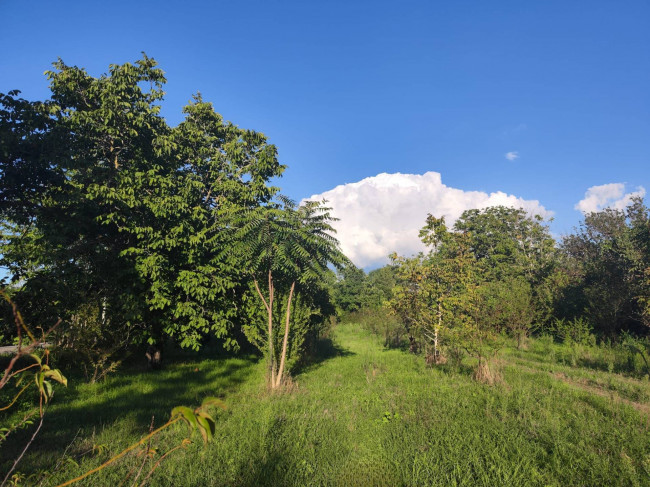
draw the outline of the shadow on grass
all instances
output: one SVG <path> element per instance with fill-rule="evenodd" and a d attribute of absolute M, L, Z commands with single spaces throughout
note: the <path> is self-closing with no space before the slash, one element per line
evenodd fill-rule
<path fill-rule="evenodd" d="M 579 367 L 602 372 L 611 372 L 637 379 L 643 379 L 645 375 L 650 375 L 650 367 L 644 363 L 640 365 L 636 364 L 633 357 L 628 357 L 627 360 L 619 360 L 608 363 L 606 359 L 601 358 L 583 357 L 576 359 L 576 365 Z M 571 365 L 570 360 L 564 360 L 566 365 Z"/>
<path fill-rule="evenodd" d="M 330 359 L 338 357 L 344 357 L 356 355 L 355 353 L 342 347 L 330 338 L 326 338 L 320 338 L 314 347 L 315 351 L 308 356 L 305 360 L 295 366 L 291 372 L 294 377 L 318 368 L 322 363 Z"/>
<path fill-rule="evenodd" d="M 91 437 L 105 430 L 114 429 L 109 440 L 112 448 L 117 448 L 114 443 L 136 441 L 147 433 L 153 417 L 157 427 L 169 419 L 171 410 L 180 405 L 194 407 L 200 405 L 202 399 L 207 396 L 223 397 L 247 380 L 254 370 L 258 358 L 252 357 L 212 360 L 198 360 L 169 364 L 161 370 L 144 372 L 141 368 L 128 369 L 97 384 L 84 384 L 80 381 L 71 383 L 68 389 L 58 388 L 52 405 L 46 413 L 42 429 L 18 469 L 23 472 L 31 473 L 37 470 L 51 468 L 75 437 L 82 439 Z M 15 433 L 13 437 L 3 444 L 0 453 L 0 472 L 18 455 L 33 433 L 32 427 Z M 75 446 L 69 453 L 75 454 Z"/>

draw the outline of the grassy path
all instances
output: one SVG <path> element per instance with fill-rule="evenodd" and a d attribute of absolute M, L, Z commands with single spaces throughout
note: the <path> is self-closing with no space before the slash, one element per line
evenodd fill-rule
<path fill-rule="evenodd" d="M 105 385 L 79 387 L 68 411 L 59 405 L 60 422 L 71 407 L 79 414 L 92 408 L 97 429 L 90 439 L 90 418 L 84 423 L 76 451 L 98 442 L 113 452 L 145 431 L 152 408 L 159 410 L 158 422 L 166 420 L 169 405 L 197 403 L 203 395 L 225 393 L 228 410 L 218 414 L 216 440 L 205 449 L 198 442 L 171 456 L 155 474 L 152 485 L 169 486 L 194 485 L 361 485 L 466 485 L 470 486 L 567 485 L 650 485 L 650 419 L 627 403 L 577 388 L 541 369 L 518 363 L 519 357 L 507 357 L 503 385 L 490 387 L 475 383 L 467 371 L 457 372 L 445 367 L 426 369 L 422 359 L 398 350 L 385 350 L 377 339 L 355 325 L 341 325 L 335 329 L 334 343 L 320 361 L 296 376 L 293 390 L 271 395 L 264 389 L 264 364 L 238 359 L 181 363 L 159 374 L 115 377 Z M 112 470 L 101 473 L 85 485 L 117 485 L 141 460 L 133 456 Z M 60 474 L 61 481 L 108 458 L 108 451 Z M 174 431 L 162 439 L 171 447 L 183 437 Z M 73 421 L 64 428 L 68 435 L 80 426 Z M 167 395 L 155 406 L 162 387 Z M 114 404 L 113 414 L 101 412 Z M 56 423 L 48 435 L 56 433 Z"/>
<path fill-rule="evenodd" d="M 564 367 L 550 367 L 551 371 L 541 363 L 536 367 L 530 366 L 530 361 L 519 360 L 514 362 L 511 366 L 523 372 L 529 372 L 533 374 L 546 373 L 550 374 L 555 379 L 576 388 L 599 396 L 608 398 L 614 402 L 622 402 L 632 407 L 650 419 L 650 404 L 639 399 L 633 400 L 626 397 L 628 394 L 628 389 L 620 390 L 620 384 L 616 384 L 617 380 L 611 378 L 606 382 L 595 377 L 575 376 L 569 372 L 563 371 Z M 637 398 L 639 389 L 642 393 L 646 397 L 648 386 L 640 381 L 635 381 L 628 379 L 623 379 L 624 383 L 632 383 L 634 397 Z"/>

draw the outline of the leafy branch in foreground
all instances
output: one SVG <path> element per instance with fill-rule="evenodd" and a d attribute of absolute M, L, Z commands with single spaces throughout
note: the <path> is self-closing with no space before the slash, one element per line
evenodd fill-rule
<path fill-rule="evenodd" d="M 52 369 L 49 365 L 49 351 L 45 350 L 42 357 L 34 353 L 49 334 L 60 324 L 60 319 L 39 341 L 25 323 L 20 312 L 14 302 L 4 290 L 0 290 L 0 294 L 11 306 L 13 318 L 16 326 L 18 341 L 17 349 L 5 370 L 0 381 L 0 389 L 2 389 L 14 379 L 16 388 L 21 388 L 7 405 L 0 407 L 0 412 L 9 410 L 28 389 L 35 385 L 39 394 L 39 405 L 37 410 L 30 411 L 15 423 L 0 429 L 0 445 L 13 431 L 33 424 L 32 418 L 38 413 L 40 419 L 37 427 L 29 440 L 4 477 L 0 486 L 4 486 L 32 444 L 39 432 L 43 424 L 45 412 L 45 406 L 52 398 L 54 393 L 52 381 L 54 381 L 67 386 L 67 378 L 57 369 Z M 28 358 L 32 363 L 14 371 L 21 358 Z M 28 344 L 24 345 L 25 339 L 29 340 Z"/>
<path fill-rule="evenodd" d="M 15 423 L 0 429 L 0 444 L 5 441 L 10 434 L 18 429 L 33 425 L 37 416 L 38 422 L 36 429 L 7 472 L 0 486 L 4 487 L 10 480 L 18 465 L 29 449 L 42 428 L 47 405 L 52 399 L 54 392 L 52 381 L 67 385 L 67 378 L 57 369 L 53 369 L 48 365 L 49 351 L 45 350 L 42 357 L 34 353 L 42 344 L 47 336 L 60 324 L 61 319 L 39 340 L 26 325 L 20 312 L 13 301 L 4 290 L 0 290 L 1 294 L 11 307 L 17 330 L 18 342 L 17 349 L 0 380 L 0 390 L 13 381 L 20 390 L 6 405 L 0 408 L 0 412 L 9 410 L 25 392 L 34 386 L 39 390 L 39 406 L 27 413 Z M 200 406 L 194 409 L 182 406 L 175 407 L 171 412 L 171 416 L 167 422 L 108 460 L 101 465 L 60 485 L 70 485 L 104 469 L 132 451 L 144 446 L 139 455 L 143 456 L 143 461 L 137 474 L 133 480 L 134 485 L 144 485 L 165 459 L 176 450 L 187 447 L 191 443 L 190 436 L 197 430 L 206 444 L 213 439 L 215 428 L 215 419 L 206 411 L 210 407 L 217 406 L 225 409 L 223 402 L 218 398 L 206 397 Z M 188 434 L 180 443 L 164 453 L 157 459 L 140 484 L 136 482 L 142 473 L 147 459 L 154 459 L 157 451 L 150 446 L 150 440 L 164 430 L 179 422 L 185 423 L 188 428 Z M 15 370 L 21 358 L 29 359 L 31 363 Z M 49 475 L 46 471 L 38 475 Z M 27 338 L 28 344 L 24 344 Z"/>

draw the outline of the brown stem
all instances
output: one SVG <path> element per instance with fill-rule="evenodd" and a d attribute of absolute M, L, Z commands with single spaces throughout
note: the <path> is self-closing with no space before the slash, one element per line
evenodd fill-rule
<path fill-rule="evenodd" d="M 272 309 L 274 298 L 274 287 L 273 283 L 271 270 L 269 268 L 268 279 L 269 292 L 268 323 L 268 329 L 269 349 L 270 355 L 271 383 L 272 388 L 275 381 L 275 367 L 274 352 L 273 329 L 273 314 Z"/>
<path fill-rule="evenodd" d="M 14 398 L 11 402 L 11 403 L 4 407 L 0 408 L 0 412 L 8 409 L 13 405 L 26 389 L 32 385 L 31 380 L 27 385 L 23 387 L 20 391 Z"/>
<path fill-rule="evenodd" d="M 137 473 L 134 479 L 133 486 L 137 487 L 137 481 L 141 474 L 148 457 L 148 453 L 150 452 L 151 444 L 151 438 L 147 444 L 143 453 L 143 458 Z M 150 426 L 149 432 L 153 431 L 155 417 L 153 415 Z"/>
<path fill-rule="evenodd" d="M 285 324 L 285 330 L 284 334 L 282 351 L 281 355 L 280 364 L 278 371 L 278 375 L 276 381 L 275 387 L 279 387 L 281 384 L 286 358 L 289 329 L 292 297 L 294 292 L 295 286 L 295 281 L 293 281 L 290 289 L 290 293 L 288 298 L 287 305 Z"/>
<path fill-rule="evenodd" d="M 442 315 L 441 302 L 438 302 L 438 325 L 435 329 L 434 348 L 434 359 L 437 364 L 438 356 L 438 342 L 439 330 L 441 329 L 442 323 Z"/>
<path fill-rule="evenodd" d="M 257 292 L 264 305 L 268 312 L 269 308 L 267 302 L 262 294 L 258 284 L 257 279 L 254 279 L 253 281 Z"/>
<path fill-rule="evenodd" d="M 39 425 L 29 441 L 23 450 L 18 458 L 17 457 L 11 468 L 6 475 L 0 487 L 4 487 L 11 474 L 15 469 L 18 464 L 21 460 L 31 445 L 41 428 L 43 423 L 44 415 L 45 414 L 41 414 Z"/>
<path fill-rule="evenodd" d="M 79 481 L 103 469 L 136 448 L 144 444 L 148 440 L 156 434 L 182 419 L 182 415 L 178 414 L 170 419 L 169 421 L 140 440 L 127 448 L 115 456 L 111 458 L 98 467 L 95 468 L 85 473 L 62 484 L 60 484 L 56 487 L 64 487 L 70 485 Z"/>
<path fill-rule="evenodd" d="M 160 465 L 163 460 L 172 453 L 180 448 L 184 448 L 185 446 L 184 442 L 171 449 L 159 458 L 158 460 L 151 469 L 143 480 L 139 487 L 143 487 L 148 479 L 149 479 L 154 472 Z"/>
<path fill-rule="evenodd" d="M 18 370 L 12 373 L 12 376 L 14 376 L 31 368 L 40 365 L 37 363 L 35 363 L 28 366 Z"/>

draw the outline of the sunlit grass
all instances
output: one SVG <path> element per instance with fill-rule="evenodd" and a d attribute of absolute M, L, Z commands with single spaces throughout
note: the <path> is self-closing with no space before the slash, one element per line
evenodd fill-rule
<path fill-rule="evenodd" d="M 196 436 L 193 445 L 170 456 L 155 473 L 150 485 L 172 486 L 189 485 L 505 485 L 650 485 L 650 417 L 627 401 L 647 400 L 650 385 L 647 381 L 541 360 L 533 343 L 529 351 L 507 351 L 502 358 L 503 384 L 491 387 L 473 381 L 470 372 L 449 367 L 426 368 L 423 359 L 399 350 L 386 350 L 376 337 L 354 325 L 340 325 L 335 329 L 334 342 L 320 360 L 295 377 L 292 390 L 272 395 L 264 386 L 265 364 L 249 359 L 205 360 L 168 365 L 162 372 L 121 373 L 98 385 L 78 385 L 59 397 L 47 421 L 48 427 L 20 469 L 25 472 L 50 466 L 77 434 L 69 453 L 74 454 L 92 448 L 92 444 L 105 445 L 105 452 L 84 455 L 79 467 L 68 466 L 49 482 L 63 481 L 94 466 L 147 432 L 153 415 L 157 425 L 165 422 L 173 405 L 197 405 L 205 395 L 223 395 L 229 409 L 218 414 L 215 440 L 205 448 Z M 128 472 L 139 465 L 140 459 L 132 456 L 89 479 L 85 485 L 118 485 Z M 157 443 L 161 451 L 178 443 L 183 438 L 181 428 L 162 436 Z M 583 385 L 607 391 L 600 395 Z"/>

